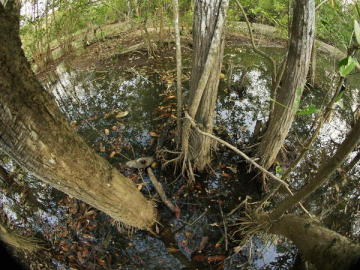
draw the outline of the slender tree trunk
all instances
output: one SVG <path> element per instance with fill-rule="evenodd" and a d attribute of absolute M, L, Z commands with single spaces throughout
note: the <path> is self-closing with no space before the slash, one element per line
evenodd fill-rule
<path fill-rule="evenodd" d="M 292 196 L 287 198 L 280 203 L 272 213 L 270 213 L 270 218 L 273 220 L 277 220 L 283 214 L 288 210 L 289 210 L 299 202 L 305 199 L 313 192 L 323 184 L 329 177 L 345 160 L 349 153 L 351 153 L 360 142 L 360 119 L 358 119 L 356 123 L 344 141 L 339 147 L 334 155 L 325 163 L 320 167 L 317 174 L 310 179 L 309 183 L 304 186 L 297 192 Z"/>
<path fill-rule="evenodd" d="M 217 97 L 219 78 L 223 56 L 225 19 L 229 1 L 227 0 L 197 0 L 195 4 L 193 31 L 194 50 L 192 66 L 192 73 L 190 83 L 190 92 L 188 101 L 189 115 L 198 123 L 202 130 L 208 133 L 212 133 L 215 109 L 215 104 Z M 183 127 L 182 142 L 182 148 L 186 158 L 193 162 L 196 169 L 203 170 L 210 162 L 211 139 L 198 133 L 190 133 L 190 122 L 186 120 Z"/>
<path fill-rule="evenodd" d="M 156 211 L 152 203 L 144 198 L 131 181 L 122 175 L 105 160 L 96 154 L 73 130 L 68 124 L 58 108 L 52 96 L 46 92 L 36 78 L 22 51 L 19 36 L 19 10 L 15 8 L 13 4 L 8 3 L 6 9 L 0 4 L 0 112 L 0 147 L 20 164 L 40 179 L 54 187 L 103 211 L 115 219 L 134 227 L 145 229 L 152 225 L 156 216 Z"/>
<path fill-rule="evenodd" d="M 292 26 L 292 31 L 285 73 L 280 84 L 281 86 L 276 95 L 276 100 L 274 105 L 274 109 L 267 125 L 267 129 L 257 151 L 257 155 L 260 159 L 263 166 L 267 169 L 274 163 L 276 157 L 282 146 L 290 128 L 296 113 L 302 93 L 309 67 L 314 36 L 315 16 L 315 5 L 314 0 L 295 0 L 294 16 Z"/>
<path fill-rule="evenodd" d="M 326 228 L 310 219 L 296 216 L 294 215 L 286 215 L 271 225 L 270 232 L 275 234 L 282 235 L 291 240 L 296 246 L 306 260 L 312 263 L 320 270 L 348 270 L 355 266 L 358 262 L 360 258 L 360 246 L 352 242 L 347 238 L 333 231 Z"/>
<path fill-rule="evenodd" d="M 182 65 L 181 44 L 180 34 L 179 19 L 179 7 L 178 0 L 173 0 L 174 23 L 175 36 L 176 48 L 176 55 L 177 77 L 177 135 L 176 133 L 177 139 L 177 143 L 180 143 L 181 139 L 181 128 L 182 106 L 182 98 L 183 100 L 182 93 Z"/>

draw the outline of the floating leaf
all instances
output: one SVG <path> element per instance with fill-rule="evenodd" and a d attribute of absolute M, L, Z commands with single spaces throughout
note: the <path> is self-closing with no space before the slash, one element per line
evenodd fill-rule
<path fill-rule="evenodd" d="M 318 113 L 321 111 L 314 106 L 315 105 L 311 105 L 301 110 L 298 110 L 297 115 L 308 115 L 316 113 Z"/>
<path fill-rule="evenodd" d="M 152 137 L 159 137 L 159 134 L 155 133 L 157 132 L 151 131 L 150 130 L 149 135 Z"/>
<path fill-rule="evenodd" d="M 88 118 L 89 121 L 93 121 L 98 119 L 98 117 L 96 116 L 95 116 Z"/>
<path fill-rule="evenodd" d="M 121 118 L 126 116 L 130 113 L 127 111 L 123 111 L 125 112 L 118 112 L 115 117 L 117 118 Z"/>
<path fill-rule="evenodd" d="M 356 21 L 358 20 L 354 20 L 354 27 L 355 37 L 358 44 L 359 46 L 360 44 L 360 26 L 358 22 Z"/>
<path fill-rule="evenodd" d="M 228 178 L 232 177 L 231 176 L 230 174 L 224 172 L 224 173 L 221 174 L 221 176 Z"/>

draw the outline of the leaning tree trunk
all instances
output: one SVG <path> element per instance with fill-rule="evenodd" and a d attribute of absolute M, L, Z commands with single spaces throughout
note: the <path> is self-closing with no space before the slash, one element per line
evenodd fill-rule
<path fill-rule="evenodd" d="M 335 232 L 324 227 L 320 224 L 308 218 L 299 217 L 294 215 L 286 215 L 271 225 L 269 232 L 284 236 L 292 241 L 299 250 L 305 259 L 315 265 L 320 270 L 341 270 L 358 269 L 354 266 L 359 262 L 360 256 L 360 245 L 352 242 L 347 238 Z"/>
<path fill-rule="evenodd" d="M 193 31 L 194 52 L 193 56 L 192 69 L 190 84 L 190 92 L 188 102 L 189 115 L 196 121 L 204 132 L 212 133 L 219 79 L 221 68 L 223 55 L 224 41 L 224 29 L 226 13 L 229 4 L 229 0 L 197 0 L 195 4 Z M 190 122 L 186 119 L 183 126 L 182 143 L 182 148 L 186 158 L 193 162 L 195 168 L 201 170 L 205 168 L 210 162 L 211 139 L 195 132 L 190 132 Z"/>
<path fill-rule="evenodd" d="M 146 200 L 131 181 L 122 175 L 105 160 L 96 154 L 72 129 L 68 124 L 58 108 L 52 96 L 44 90 L 32 71 L 23 53 L 19 36 L 19 10 L 10 0 L 5 9 L 0 3 L 0 126 L 0 147 L 20 164 L 39 178 L 52 186 L 105 212 L 115 219 L 134 227 L 146 229 L 152 225 L 155 219 L 156 211 L 151 201 Z"/>
<path fill-rule="evenodd" d="M 292 196 L 287 197 L 287 198 L 279 203 L 273 212 L 270 213 L 270 218 L 274 220 L 278 219 L 282 214 L 289 210 L 299 202 L 305 199 L 312 193 L 317 189 L 334 173 L 336 169 L 342 165 L 346 158 L 357 146 L 360 142 L 360 119 L 358 119 L 356 124 L 354 125 L 344 141 L 339 147 L 334 155 L 318 169 L 318 172 L 309 180 L 308 184 L 305 185 L 298 191 Z"/>
<path fill-rule="evenodd" d="M 289 51 L 286 66 L 285 73 L 280 84 L 281 86 L 276 95 L 274 103 L 274 111 L 270 113 L 270 117 L 267 125 L 267 129 L 262 139 L 257 151 L 257 155 L 260 159 L 262 165 L 267 169 L 274 163 L 275 159 L 283 144 L 290 128 L 296 113 L 302 93 L 309 67 L 314 36 L 315 18 L 315 4 L 314 0 L 297 0 L 295 3 L 294 16 L 293 20 Z"/>

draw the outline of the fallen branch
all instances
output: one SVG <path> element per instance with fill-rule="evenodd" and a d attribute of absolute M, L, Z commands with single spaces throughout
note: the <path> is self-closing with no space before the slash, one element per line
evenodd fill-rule
<path fill-rule="evenodd" d="M 280 183 L 288 189 L 288 184 L 284 181 L 273 174 L 257 163 L 252 159 L 244 153 L 235 147 L 223 140 L 209 133 L 203 131 L 199 129 L 194 121 L 187 112 L 185 112 L 185 116 L 190 122 L 193 127 L 201 134 L 205 136 L 207 136 L 224 145 L 232 150 L 238 154 L 254 166 L 264 173 L 268 175 L 276 181 Z"/>
<path fill-rule="evenodd" d="M 205 136 L 207 136 L 213 139 L 229 148 L 242 157 L 258 169 L 272 178 L 280 184 L 284 186 L 288 193 L 293 196 L 294 194 L 290 189 L 287 183 L 273 174 L 257 163 L 252 159 L 244 153 L 235 147 L 223 140 L 209 133 L 203 131 L 199 129 L 194 121 L 187 112 L 185 112 L 185 116 L 189 121 L 196 131 Z M 303 211 L 311 217 L 313 217 L 312 216 L 303 205 L 299 202 L 299 205 Z"/>
<path fill-rule="evenodd" d="M 160 182 L 158 181 L 151 168 L 152 167 L 148 167 L 147 170 L 147 172 L 151 181 L 160 197 L 163 202 L 170 210 L 174 212 L 177 218 L 181 217 L 180 216 L 180 211 L 179 207 L 175 206 L 167 197 Z"/>

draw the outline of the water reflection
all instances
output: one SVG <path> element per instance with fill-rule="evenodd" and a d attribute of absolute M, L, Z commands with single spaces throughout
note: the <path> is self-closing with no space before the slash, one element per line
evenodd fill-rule
<path fill-rule="evenodd" d="M 127 72 L 117 69 L 78 71 L 72 70 L 64 65 L 58 67 L 57 73 L 50 73 L 46 84 L 73 127 L 95 149 L 115 165 L 142 155 L 153 154 L 150 147 L 154 141 L 149 134 L 159 122 L 156 118 L 156 110 L 162 103 L 162 94 L 169 88 L 161 80 L 158 73 L 152 72 L 145 73 Z M 220 82 L 215 131 L 233 144 L 244 146 L 252 142 L 255 126 L 258 121 L 266 122 L 268 116 L 270 79 L 268 63 L 247 49 L 232 49 L 225 53 L 225 67 L 232 72 L 222 71 L 229 76 Z M 162 241 L 141 232 L 135 232 L 130 239 L 114 231 L 105 215 L 99 214 L 85 225 L 81 223 L 76 233 L 69 230 L 76 239 L 90 243 L 94 254 L 111 252 L 120 254 L 113 259 L 121 262 L 123 269 L 182 269 L 186 265 L 169 252 Z M 8 196 L 0 193 L 0 202 L 6 217 L 19 227 L 26 226 L 40 232 L 48 232 L 54 228 L 66 227 L 71 215 L 76 216 L 81 207 L 77 203 L 67 202 L 66 207 L 61 206 L 65 196 L 34 179 L 30 174 L 25 173 L 22 181 L 19 176 L 16 180 L 22 182 L 36 194 L 38 204 L 42 205 L 41 209 L 35 208 L 30 212 L 24 207 L 20 211 L 14 210 L 22 200 L 19 192 Z M 329 156 L 343 139 L 352 119 L 351 113 L 360 105 L 359 78 L 351 77 L 348 83 L 349 88 L 343 100 L 338 103 L 330 122 L 324 126 L 319 137 L 302 162 L 291 176 L 290 183 L 295 190 L 303 185 L 305 180 L 316 171 L 319 164 Z M 222 229 L 218 209 L 205 213 L 202 207 L 183 207 L 181 220 L 171 220 L 174 232 L 178 229 L 174 239 L 179 250 L 190 260 L 204 236 L 210 235 L 219 238 Z M 224 263 L 224 269 L 246 269 L 241 267 L 250 267 L 254 269 L 287 269 L 293 262 L 296 252 L 293 246 L 285 242 L 278 242 L 265 246 L 259 235 L 239 253 L 231 256 Z M 359 237 L 359 214 L 349 214 L 357 211 L 359 194 L 358 179 L 360 174 L 358 165 L 348 175 L 350 185 L 339 194 L 333 184 L 323 188 L 320 193 L 313 196 L 315 200 L 306 207 L 317 213 L 326 205 L 333 203 L 337 192 L 337 201 L 348 199 L 347 203 L 336 205 L 326 222 L 331 225 L 334 217 L 340 218 L 348 224 L 338 224 L 339 228 L 354 237 Z M 336 85 L 337 78 L 334 74 L 334 66 L 331 60 L 321 58 L 318 62 L 318 70 L 319 86 L 305 90 L 302 106 L 314 105 L 319 108 L 331 98 L 330 88 Z M 203 181 L 208 198 L 225 200 L 230 196 L 234 196 L 233 185 L 241 186 L 241 179 L 225 179 L 223 171 L 216 168 L 215 173 Z M 307 138 L 313 129 L 313 122 L 316 115 L 297 116 L 286 143 L 294 149 L 300 149 L 301 145 L 296 142 Z M 92 240 L 86 240 L 86 226 L 90 226 L 94 220 L 105 226 L 96 229 Z M 10 159 L 0 164 L 8 171 L 20 170 Z M 283 50 L 267 49 L 279 60 L 284 54 Z M 112 242 L 106 247 L 102 243 L 108 234 L 114 235 Z M 190 195 L 184 204 L 202 204 Z M 65 267 L 60 259 L 53 258 L 53 262 L 58 268 Z M 75 205 L 73 214 L 68 208 L 70 203 Z M 191 226 L 187 225 L 196 221 L 198 217 L 202 217 Z M 128 115 L 116 116 L 127 111 Z M 68 241 L 73 238 L 62 236 Z M 74 261 L 82 265 L 75 257 Z M 182 247 L 185 240 L 187 245 Z M 235 171 L 236 166 L 230 168 Z"/>

